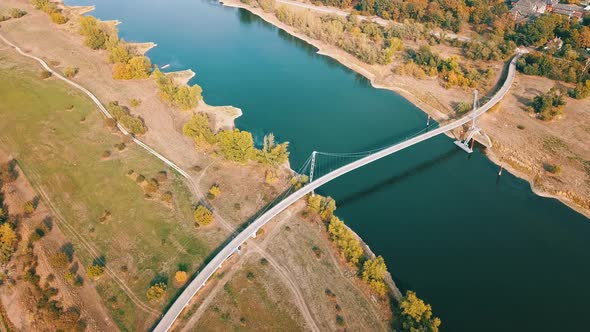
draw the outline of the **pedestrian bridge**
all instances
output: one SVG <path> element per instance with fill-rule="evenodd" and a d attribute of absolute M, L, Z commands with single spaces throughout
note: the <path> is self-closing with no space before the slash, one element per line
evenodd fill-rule
<path fill-rule="evenodd" d="M 345 174 L 402 150 L 471 122 L 472 124 L 466 140 L 454 142 L 468 152 L 472 151 L 468 144 L 473 135 L 479 131 L 475 123 L 476 118 L 486 112 L 500 101 L 508 92 L 514 80 L 516 71 L 516 63 L 522 54 L 520 51 L 509 63 L 507 76 L 501 87 L 491 99 L 461 118 L 434 129 L 427 128 L 420 133 L 404 141 L 382 148 L 361 153 L 333 154 L 314 152 L 303 166 L 304 171 L 311 164 L 309 182 L 297 190 L 294 186 L 286 193 L 289 195 L 282 195 L 276 204 L 272 205 L 242 231 L 233 238 L 198 274 L 185 289 L 160 320 L 154 331 L 159 332 L 168 331 L 182 311 L 198 291 L 223 263 L 227 259 L 238 250 L 241 245 L 251 237 L 255 237 L 256 232 L 267 223 L 294 203 L 323 185 Z M 351 158 L 351 162 L 332 170 L 321 176 L 314 178 L 315 164 L 317 155 L 339 156 Z M 478 102 L 474 102 L 475 107 Z"/>

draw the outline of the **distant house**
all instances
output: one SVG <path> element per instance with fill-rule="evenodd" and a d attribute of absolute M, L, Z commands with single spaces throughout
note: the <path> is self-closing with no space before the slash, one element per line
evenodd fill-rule
<path fill-rule="evenodd" d="M 581 6 L 574 4 L 568 4 L 558 3 L 556 4 L 551 6 L 550 10 L 547 10 L 553 13 L 561 15 L 566 16 L 571 19 L 576 19 L 580 22 L 583 18 L 583 9 Z"/>
<path fill-rule="evenodd" d="M 513 16 L 515 21 L 519 22 L 537 17 L 541 15 L 547 11 L 547 1 L 554 1 L 552 0 L 518 0 L 512 2 L 512 8 L 510 11 Z"/>

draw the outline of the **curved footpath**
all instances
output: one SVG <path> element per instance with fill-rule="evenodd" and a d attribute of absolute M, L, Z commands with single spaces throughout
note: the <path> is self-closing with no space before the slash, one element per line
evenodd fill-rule
<path fill-rule="evenodd" d="M 509 65 L 508 74 L 504 83 L 492 99 L 478 109 L 455 121 L 431 131 L 385 149 L 346 165 L 327 174 L 310 183 L 292 194 L 269 210 L 253 222 L 222 249 L 200 272 L 191 282 L 164 315 L 153 331 L 157 332 L 168 331 L 182 311 L 198 291 L 223 263 L 227 259 L 245 242 L 269 221 L 298 200 L 314 190 L 340 176 L 409 147 L 461 126 L 471 121 L 486 112 L 502 99 L 508 92 L 514 80 L 516 72 L 516 64 L 522 53 L 515 55 Z"/>

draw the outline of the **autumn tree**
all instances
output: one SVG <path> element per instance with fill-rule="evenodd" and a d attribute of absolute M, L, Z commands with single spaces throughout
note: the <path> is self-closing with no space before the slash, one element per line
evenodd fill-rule
<path fill-rule="evenodd" d="M 237 129 L 232 130 L 221 131 L 217 136 L 218 136 L 221 153 L 227 160 L 243 163 L 253 158 L 256 152 L 254 146 L 253 138 L 251 133 Z"/>
<path fill-rule="evenodd" d="M 557 116 L 562 114 L 566 102 L 562 93 L 558 88 L 552 88 L 546 93 L 536 96 L 531 103 L 530 108 L 538 115 L 539 119 L 544 120 L 550 120 Z"/>
<path fill-rule="evenodd" d="M 194 212 L 194 219 L 198 226 L 205 226 L 211 224 L 213 221 L 213 215 L 211 211 L 206 207 L 202 204 L 198 205 Z"/>
<path fill-rule="evenodd" d="M 161 299 L 165 296 L 167 287 L 168 286 L 164 283 L 160 282 L 153 285 L 149 288 L 146 294 L 148 300 L 151 301 L 155 302 Z"/>
<path fill-rule="evenodd" d="M 276 144 L 274 135 L 272 133 L 265 136 L 264 139 L 263 147 L 258 153 L 257 159 L 263 164 L 270 166 L 275 168 L 283 164 L 287 161 L 289 156 L 288 147 L 288 141 L 280 144 Z"/>
<path fill-rule="evenodd" d="M 207 115 L 202 113 L 198 113 L 193 115 L 189 121 L 183 126 L 183 134 L 194 139 L 198 143 L 203 143 L 214 144 L 216 141 L 216 137 L 210 127 L 209 123 L 209 119 Z"/>
<path fill-rule="evenodd" d="M 0 263 L 4 263 L 7 262 L 14 251 L 17 240 L 16 233 L 8 222 L 4 222 L 0 227 Z"/>
<path fill-rule="evenodd" d="M 185 283 L 188 279 L 188 275 L 186 271 L 177 271 L 175 274 L 175 281 L 179 284 L 181 285 Z"/>
<path fill-rule="evenodd" d="M 80 23 L 80 33 L 87 38 L 85 40 L 85 45 L 93 49 L 102 49 L 106 48 L 106 43 L 108 36 L 106 32 L 102 30 L 99 26 L 98 21 L 95 17 L 89 16 L 82 16 L 79 21 Z"/>
<path fill-rule="evenodd" d="M 92 265 L 86 269 L 86 273 L 88 277 L 95 280 L 101 277 L 104 273 L 104 266 L 96 264 L 94 264 Z"/>
<path fill-rule="evenodd" d="M 328 231 L 332 241 L 334 241 L 341 251 L 346 260 L 355 265 L 358 264 L 363 254 L 363 251 L 359 241 L 356 237 L 344 224 L 338 217 L 334 216 L 329 220 Z"/>
<path fill-rule="evenodd" d="M 423 300 L 419 299 L 413 291 L 407 291 L 405 296 L 401 299 L 399 304 L 401 312 L 401 319 L 404 330 L 411 331 L 438 332 L 441 323 L 440 319 L 432 315 L 432 309 L 430 305 L 425 303 Z"/>
<path fill-rule="evenodd" d="M 221 190 L 218 184 L 215 184 L 211 186 L 209 191 L 209 195 L 211 198 L 215 198 L 219 196 L 221 194 Z"/>
<path fill-rule="evenodd" d="M 382 256 L 377 256 L 379 257 L 371 258 L 364 262 L 362 270 L 362 277 L 363 281 L 367 282 L 379 295 L 383 296 L 386 292 L 386 287 L 384 281 L 387 271 L 386 265 Z"/>

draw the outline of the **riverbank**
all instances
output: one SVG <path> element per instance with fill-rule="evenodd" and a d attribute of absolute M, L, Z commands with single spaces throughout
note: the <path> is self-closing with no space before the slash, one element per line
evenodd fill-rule
<path fill-rule="evenodd" d="M 533 77 L 517 74 L 517 81 L 528 86 L 543 86 L 543 89 L 520 91 L 516 94 L 513 89 L 497 108 L 501 111 L 491 112 L 481 117 L 479 121 L 482 128 L 501 149 L 492 147 L 487 153 L 491 161 L 515 175 L 529 182 L 532 190 L 538 195 L 557 199 L 590 219 L 590 174 L 584 161 L 590 164 L 590 149 L 577 143 L 581 141 L 590 141 L 590 128 L 579 128 L 578 123 L 590 123 L 590 106 L 578 100 L 568 100 L 569 105 L 567 111 L 570 116 L 553 123 L 545 123 L 532 117 L 524 111 L 527 101 L 532 99 L 535 95 L 551 88 L 550 83 L 539 77 Z M 237 0 L 226 0 L 221 3 L 225 6 L 244 9 L 291 35 L 308 43 L 318 49 L 317 53 L 331 58 L 348 68 L 368 79 L 373 87 L 392 91 L 401 95 L 437 121 L 442 122 L 456 115 L 452 111 L 453 105 L 472 99 L 471 92 L 456 88 L 447 90 L 441 87 L 436 80 L 420 80 L 393 74 L 392 70 L 395 65 L 389 66 L 368 65 L 339 48 L 309 37 L 278 20 L 274 13 L 270 13 Z M 562 149 L 547 149 L 543 142 L 557 136 L 568 145 Z M 544 169 L 544 165 L 557 162 L 563 170 L 560 175 L 550 174 Z M 495 63 L 496 79 L 500 79 L 501 68 Z M 465 130 L 457 130 L 448 136 L 461 136 Z M 531 128 L 523 135 L 521 127 Z M 574 162 L 569 151 L 573 151 Z M 571 130 L 576 130 L 576 134 L 572 135 Z M 580 182 L 584 177 L 589 180 Z"/>
<path fill-rule="evenodd" d="M 71 19 L 69 23 L 63 26 L 53 25 L 44 13 L 33 9 L 28 2 L 9 0 L 15 6 L 23 5 L 30 13 L 20 21 L 3 24 L 1 32 L 11 41 L 17 44 L 28 53 L 42 58 L 53 68 L 58 71 L 63 71 L 65 67 L 73 66 L 80 70 L 73 80 L 86 87 L 104 103 L 115 100 L 126 106 L 133 99 L 138 99 L 141 105 L 131 108 L 131 112 L 144 120 L 149 130 L 141 139 L 186 170 L 198 186 L 207 166 L 216 163 L 212 169 L 226 182 L 221 186 L 223 193 L 221 198 L 215 200 L 216 212 L 227 211 L 224 215 L 232 227 L 237 227 L 284 189 L 289 184 L 290 172 L 281 171 L 277 182 L 273 184 L 264 184 L 265 175 L 264 169 L 258 165 L 250 164 L 244 166 L 222 161 L 217 157 L 203 153 L 194 149 L 194 142 L 182 135 L 181 129 L 192 113 L 172 109 L 157 97 L 158 91 L 153 80 L 125 81 L 117 81 L 112 79 L 110 66 L 104 51 L 93 51 L 84 46 L 82 37 L 77 34 L 76 19 Z M 214 107 L 201 102 L 197 111 L 209 113 L 217 126 L 233 126 L 233 121 L 241 112 L 233 107 Z M 299 256 L 313 255 L 305 245 L 298 248 L 290 248 Z M 197 232 L 221 232 L 221 219 L 214 226 Z M 363 294 L 369 304 L 381 307 L 390 307 L 381 303 L 368 302 L 369 294 Z M 288 264 L 297 262 L 285 262 L 280 260 L 287 270 L 294 268 Z M 204 199 L 198 189 L 195 193 L 197 199 Z M 209 185 L 199 190 L 205 192 L 209 190 Z M 323 235 L 319 232 L 313 235 L 312 239 Z M 324 301 L 330 304 L 330 299 L 320 299 Z M 138 297 L 145 296 L 139 292 Z"/>

